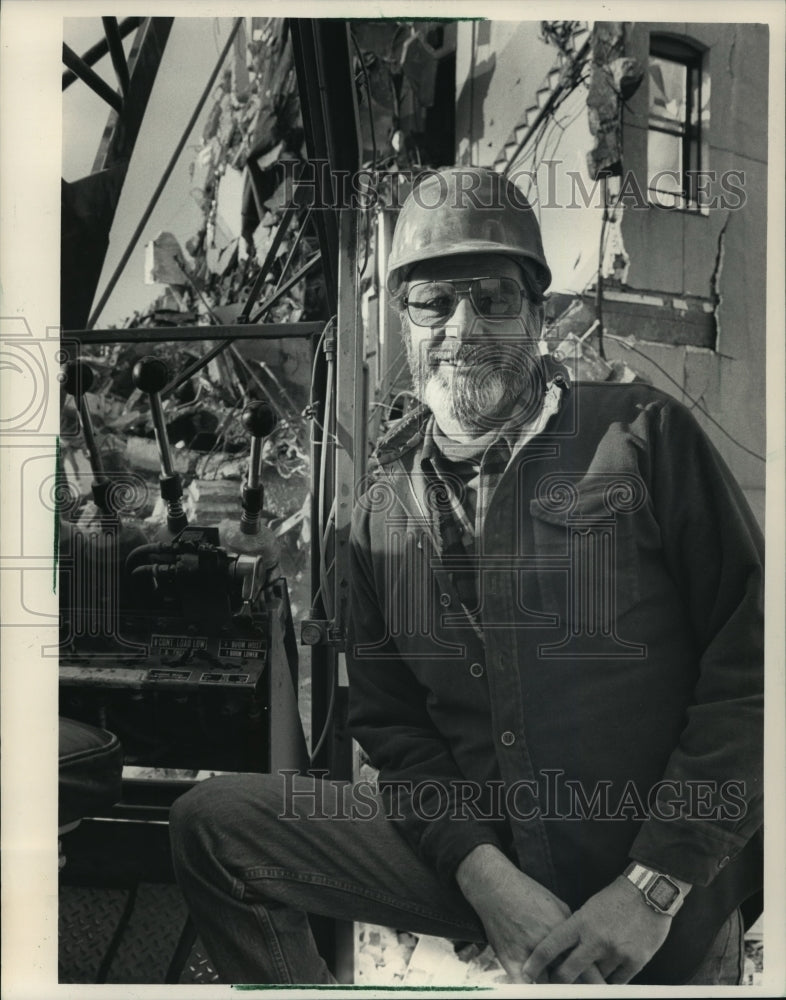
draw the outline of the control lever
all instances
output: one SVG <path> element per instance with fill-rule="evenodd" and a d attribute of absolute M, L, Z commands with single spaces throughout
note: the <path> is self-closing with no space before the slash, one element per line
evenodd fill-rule
<path fill-rule="evenodd" d="M 234 617 L 238 619 L 242 618 L 251 621 L 253 617 L 253 605 L 264 580 L 260 580 L 263 575 L 265 569 L 263 557 L 255 557 L 240 553 L 236 558 L 234 569 L 234 574 L 242 580 L 242 588 L 241 592 L 242 606 L 240 610 Z"/>
<path fill-rule="evenodd" d="M 254 402 L 247 405 L 243 411 L 242 420 L 244 427 L 251 433 L 251 449 L 248 467 L 247 479 L 241 494 L 242 512 L 240 522 L 240 531 L 247 535 L 257 535 L 259 530 L 259 521 L 264 499 L 264 487 L 261 481 L 261 460 L 264 438 L 271 434 L 277 423 L 276 414 L 266 402 Z"/>
<path fill-rule="evenodd" d="M 64 368 L 64 384 L 66 391 L 74 397 L 81 423 L 82 430 L 94 479 L 91 487 L 94 504 L 106 516 L 115 516 L 116 512 L 112 509 L 108 496 L 110 483 L 105 473 L 102 459 L 95 435 L 91 414 L 85 394 L 91 389 L 94 379 L 93 369 L 84 361 L 68 361 Z"/>
<path fill-rule="evenodd" d="M 160 393 L 169 380 L 168 366 L 160 359 L 154 356 L 148 356 L 139 360 L 134 367 L 132 377 L 135 387 L 149 396 L 152 417 L 161 465 L 160 491 L 167 508 L 167 528 L 174 536 L 188 525 L 182 502 L 182 486 L 180 476 L 175 472 L 170 450 Z"/>
<path fill-rule="evenodd" d="M 277 416 L 267 403 L 259 401 L 247 404 L 242 415 L 243 426 L 251 433 L 251 449 L 246 479 L 241 490 L 242 511 L 240 521 L 225 519 L 218 525 L 222 544 L 230 551 L 241 554 L 261 557 L 265 573 L 269 574 L 278 564 L 280 553 L 279 543 L 271 529 L 260 522 L 264 498 L 264 489 L 261 479 L 261 460 L 264 438 L 271 434 L 277 423 Z"/>
<path fill-rule="evenodd" d="M 115 651 L 137 656 L 146 648 L 124 638 L 120 631 L 118 609 L 126 600 L 127 579 L 123 570 L 126 554 L 147 541 L 144 533 L 134 525 L 123 524 L 112 501 L 111 480 L 104 467 L 86 397 L 95 380 L 92 368 L 82 360 L 71 360 L 63 368 L 63 385 L 76 403 L 93 476 L 92 491 L 94 510 L 87 503 L 74 523 L 63 517 L 59 523 L 61 641 L 64 646 L 83 642 L 108 644 Z"/>

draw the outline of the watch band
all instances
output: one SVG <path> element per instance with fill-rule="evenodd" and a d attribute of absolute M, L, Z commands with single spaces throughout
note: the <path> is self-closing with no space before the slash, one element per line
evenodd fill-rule
<path fill-rule="evenodd" d="M 673 917 L 683 905 L 686 895 L 677 883 L 667 875 L 649 868 L 636 862 L 632 862 L 625 870 L 624 875 L 641 891 L 645 901 L 651 908 L 664 915 Z"/>

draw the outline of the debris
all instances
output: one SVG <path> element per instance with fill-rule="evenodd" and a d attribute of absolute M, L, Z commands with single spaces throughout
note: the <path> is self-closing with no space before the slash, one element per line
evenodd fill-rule
<path fill-rule="evenodd" d="M 624 26 L 623 22 L 595 22 L 592 32 L 589 87 L 587 96 L 588 126 L 596 142 L 587 155 L 587 168 L 592 181 L 601 177 L 616 176 L 622 174 L 622 140 L 621 103 L 633 95 L 643 79 L 643 70 L 636 60 L 624 55 Z"/>
<path fill-rule="evenodd" d="M 184 285 L 189 281 L 184 269 L 184 254 L 176 237 L 170 232 L 162 231 L 151 241 L 146 245 L 145 262 L 145 283 L 150 284 L 159 283 L 171 285 Z"/>

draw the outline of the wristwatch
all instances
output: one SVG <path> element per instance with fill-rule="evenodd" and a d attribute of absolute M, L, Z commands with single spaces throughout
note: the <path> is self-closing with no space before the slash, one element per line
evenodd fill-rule
<path fill-rule="evenodd" d="M 624 874 L 641 892 L 647 905 L 662 914 L 673 917 L 683 904 L 686 894 L 674 880 L 667 875 L 648 868 L 636 862 L 632 862 L 626 869 Z"/>

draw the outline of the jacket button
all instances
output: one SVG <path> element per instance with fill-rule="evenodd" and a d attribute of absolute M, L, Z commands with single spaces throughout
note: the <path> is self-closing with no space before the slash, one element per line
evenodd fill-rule
<path fill-rule="evenodd" d="M 470 668 L 470 672 L 472 676 L 477 678 L 482 676 L 484 670 L 483 666 L 479 663 L 476 662 L 471 664 Z"/>
<path fill-rule="evenodd" d="M 510 731 L 504 731 L 501 736 L 501 741 L 504 746 L 508 747 L 512 745 L 515 741 L 515 734 Z"/>

